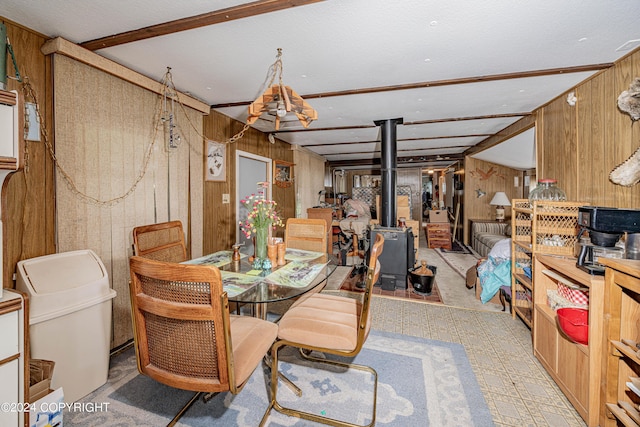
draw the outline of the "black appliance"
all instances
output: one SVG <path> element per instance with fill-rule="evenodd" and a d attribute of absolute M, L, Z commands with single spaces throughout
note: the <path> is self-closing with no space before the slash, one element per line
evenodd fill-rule
<path fill-rule="evenodd" d="M 412 228 L 390 227 L 376 226 L 369 230 L 370 236 L 369 242 L 375 242 L 376 237 L 379 233 L 385 238 L 382 254 L 378 258 L 381 268 L 379 279 L 375 286 L 381 286 L 382 290 L 408 289 L 407 279 L 408 269 L 412 267 L 415 263 L 414 242 L 414 236 Z"/>
<path fill-rule="evenodd" d="M 598 263 L 598 257 L 617 257 L 618 252 L 615 247 L 618 240 L 624 233 L 630 233 L 627 237 L 640 232 L 640 210 L 589 206 L 579 207 L 578 218 L 578 224 L 581 228 L 578 236 L 577 267 L 591 274 L 604 275 L 605 267 Z M 581 237 L 586 230 L 589 234 L 590 240 L 581 239 Z"/>

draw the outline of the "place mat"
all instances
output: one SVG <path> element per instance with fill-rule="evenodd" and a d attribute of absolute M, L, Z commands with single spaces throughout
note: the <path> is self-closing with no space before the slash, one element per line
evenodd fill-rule
<path fill-rule="evenodd" d="M 207 265 L 213 265 L 211 266 L 221 267 L 232 262 L 232 258 L 233 252 L 229 250 L 223 250 L 217 252 L 194 259 L 190 260 L 184 262 L 184 264 Z M 240 253 L 241 258 L 245 258 L 247 255 Z"/>
<path fill-rule="evenodd" d="M 227 293 L 228 297 L 232 297 L 246 291 L 255 285 L 257 281 L 261 280 L 261 277 L 233 272 L 221 271 L 223 288 Z"/>
<path fill-rule="evenodd" d="M 285 260 L 292 261 L 303 261 L 312 260 L 324 255 L 324 253 L 304 250 L 287 248 L 285 255 Z"/>
<path fill-rule="evenodd" d="M 266 279 L 284 286 L 297 287 L 299 288 L 308 286 L 317 276 L 322 269 L 327 265 L 327 263 L 310 265 L 305 263 L 297 262 L 290 262 L 267 276 Z"/>

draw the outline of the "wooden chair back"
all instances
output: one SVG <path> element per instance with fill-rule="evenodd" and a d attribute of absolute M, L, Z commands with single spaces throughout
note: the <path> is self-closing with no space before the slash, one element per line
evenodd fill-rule
<path fill-rule="evenodd" d="M 333 242 L 333 225 L 332 227 L 334 212 L 332 208 L 307 208 L 307 214 L 308 218 L 313 219 L 323 219 L 327 224 L 327 232 L 328 236 L 327 241 L 327 251 L 329 254 L 332 250 Z"/>
<path fill-rule="evenodd" d="M 230 390 L 230 384 L 234 384 L 230 347 L 229 316 L 227 294 L 223 291 L 220 271 L 216 267 L 208 266 L 179 264 L 153 260 L 133 255 L 130 260 L 131 281 L 130 290 L 136 354 L 139 372 L 161 383 L 181 389 L 204 392 L 217 392 Z"/>
<path fill-rule="evenodd" d="M 285 231 L 285 243 L 287 248 L 297 249 L 327 253 L 328 243 L 327 222 L 323 219 L 288 218 L 286 222 Z"/>
<path fill-rule="evenodd" d="M 133 232 L 133 249 L 134 255 L 161 261 L 179 263 L 187 260 L 187 254 L 183 229 L 181 221 L 176 220 L 167 222 L 134 227 Z"/>
<path fill-rule="evenodd" d="M 378 261 L 379 257 L 383 250 L 384 242 L 384 238 L 381 233 L 378 233 L 371 250 L 368 262 L 365 283 L 365 289 L 363 297 L 358 332 L 357 346 L 352 354 L 357 354 L 364 344 L 369 332 L 371 325 L 371 316 L 370 307 L 373 288 L 374 284 L 378 281 L 381 269 L 381 265 Z"/>

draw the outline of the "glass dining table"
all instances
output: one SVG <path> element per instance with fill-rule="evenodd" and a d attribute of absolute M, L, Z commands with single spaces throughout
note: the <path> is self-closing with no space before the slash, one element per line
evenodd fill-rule
<path fill-rule="evenodd" d="M 227 293 L 228 301 L 243 304 L 251 304 L 254 309 L 254 316 L 266 319 L 267 304 L 282 301 L 294 298 L 309 292 L 326 281 L 339 264 L 337 258 L 331 254 L 287 248 L 285 256 L 286 265 L 276 266 L 269 270 L 254 270 L 249 256 L 241 253 L 241 258 L 238 262 L 232 260 L 233 251 L 225 250 L 187 261 L 186 264 L 213 265 L 219 268 L 222 276 L 223 288 Z"/>

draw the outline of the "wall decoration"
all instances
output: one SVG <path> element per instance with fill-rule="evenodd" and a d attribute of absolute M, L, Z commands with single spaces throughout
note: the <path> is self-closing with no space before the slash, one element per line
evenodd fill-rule
<path fill-rule="evenodd" d="M 226 182 L 226 145 L 212 141 L 208 141 L 207 146 L 207 156 L 205 176 L 205 181 L 211 181 Z"/>
<path fill-rule="evenodd" d="M 292 163 L 276 160 L 274 170 L 274 182 L 277 186 L 282 188 L 286 188 L 292 185 L 294 179 L 293 170 L 293 165 Z"/>
<path fill-rule="evenodd" d="M 613 183 L 623 186 L 633 186 L 640 182 L 640 148 L 638 148 L 633 155 L 624 162 L 612 170 L 609 177 Z"/>
<path fill-rule="evenodd" d="M 633 121 L 640 119 L 640 77 L 636 77 L 630 85 L 628 90 L 621 93 L 618 98 L 618 106 L 620 110 L 630 115 Z"/>

